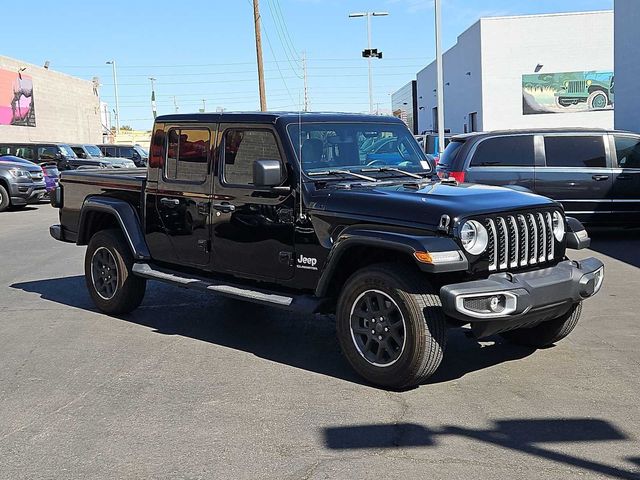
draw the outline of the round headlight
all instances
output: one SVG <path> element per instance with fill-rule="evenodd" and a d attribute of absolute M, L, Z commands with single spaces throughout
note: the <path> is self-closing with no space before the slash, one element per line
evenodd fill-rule
<path fill-rule="evenodd" d="M 488 243 L 488 233 L 485 227 L 475 220 L 469 220 L 462 225 L 460 233 L 461 241 L 463 248 L 469 253 L 473 255 L 479 255 L 486 250 Z"/>
<path fill-rule="evenodd" d="M 555 237 L 558 242 L 561 242 L 564 238 L 565 233 L 565 229 L 564 220 L 560 212 L 556 211 L 553 214 L 553 232 Z"/>

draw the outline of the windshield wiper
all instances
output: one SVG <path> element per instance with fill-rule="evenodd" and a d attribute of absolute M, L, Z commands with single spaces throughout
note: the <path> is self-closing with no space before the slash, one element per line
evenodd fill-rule
<path fill-rule="evenodd" d="M 311 172 L 307 173 L 308 176 L 339 175 L 348 175 L 364 180 L 371 182 L 377 182 L 376 178 L 370 177 L 346 170 L 332 169 L 316 172 Z"/>
<path fill-rule="evenodd" d="M 393 167 L 373 167 L 359 170 L 362 172 L 394 172 L 404 174 L 404 175 L 419 179 L 425 178 L 418 174 L 412 173 Z"/>

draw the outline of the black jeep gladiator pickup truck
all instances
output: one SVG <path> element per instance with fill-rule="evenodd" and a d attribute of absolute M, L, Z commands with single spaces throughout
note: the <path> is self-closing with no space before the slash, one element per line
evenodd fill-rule
<path fill-rule="evenodd" d="M 603 263 L 593 257 L 577 262 L 568 259 L 565 250 L 587 248 L 590 239 L 579 221 L 565 217 L 561 204 L 543 197 L 502 188 L 438 180 L 427 158 L 405 125 L 396 118 L 347 114 L 277 113 L 209 113 L 159 116 L 154 125 L 148 171 L 65 171 L 51 203 L 60 209 L 60 224 L 50 227 L 53 238 L 87 246 L 84 269 L 89 293 L 99 310 L 115 315 L 132 311 L 143 301 L 147 278 L 287 309 L 335 314 L 338 339 L 345 357 L 357 372 L 375 385 L 399 389 L 419 384 L 435 372 L 443 357 L 448 328 L 469 325 L 477 338 L 498 334 L 513 342 L 540 347 L 559 341 L 572 331 L 581 315 L 581 301 L 598 293 L 604 277 Z"/>

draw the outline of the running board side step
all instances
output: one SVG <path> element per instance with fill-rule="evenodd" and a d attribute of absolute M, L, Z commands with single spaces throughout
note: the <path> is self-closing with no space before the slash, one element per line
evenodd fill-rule
<path fill-rule="evenodd" d="M 322 300 L 310 295 L 289 295 L 277 293 L 267 290 L 243 286 L 237 284 L 225 283 L 202 277 L 193 276 L 153 266 L 147 263 L 134 263 L 132 270 L 135 275 L 145 278 L 160 281 L 184 288 L 216 293 L 238 299 L 304 313 L 316 313 L 322 304 Z"/>

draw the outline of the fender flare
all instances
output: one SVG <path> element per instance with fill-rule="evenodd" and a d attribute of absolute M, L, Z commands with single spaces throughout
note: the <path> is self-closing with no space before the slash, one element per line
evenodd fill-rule
<path fill-rule="evenodd" d="M 131 204 L 123 200 L 110 197 L 98 196 L 91 196 L 85 199 L 81 211 L 79 223 L 77 245 L 86 245 L 90 239 L 87 236 L 87 225 L 91 213 L 96 212 L 105 213 L 115 217 L 131 249 L 133 255 L 136 260 L 149 260 L 151 256 L 147 245 L 138 214 Z"/>
<path fill-rule="evenodd" d="M 421 270 L 428 273 L 438 273 L 458 271 L 463 271 L 469 268 L 468 262 L 460 247 L 452 238 L 434 235 L 418 235 L 385 230 L 374 227 L 349 227 L 341 232 L 330 251 L 314 294 L 321 297 L 327 294 L 331 280 L 339 267 L 342 256 L 351 248 L 357 246 L 369 246 L 398 251 L 405 253 L 413 259 Z M 413 254 L 420 251 L 436 252 L 453 251 L 460 251 L 462 260 L 445 264 L 435 265 L 418 262 Z"/>

